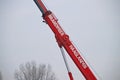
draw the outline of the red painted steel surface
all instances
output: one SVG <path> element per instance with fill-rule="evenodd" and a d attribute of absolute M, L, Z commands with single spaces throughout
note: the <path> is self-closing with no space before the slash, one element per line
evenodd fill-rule
<path fill-rule="evenodd" d="M 49 11 L 50 14 L 44 16 L 44 19 L 50 27 L 54 33 L 61 44 L 66 50 L 76 65 L 82 73 L 87 80 L 96 80 L 96 78 L 87 65 L 83 59 L 80 55 L 79 53 L 72 43 L 69 39 L 68 35 L 64 32 L 58 23 L 55 19 L 53 15 L 52 17 L 53 14 L 50 12 Z"/>
<path fill-rule="evenodd" d="M 49 26 L 54 33 L 56 38 L 59 45 L 59 47 L 63 46 L 67 52 L 74 62 L 78 68 L 84 76 L 86 80 L 97 80 L 95 76 L 90 69 L 83 59 L 80 54 L 72 43 L 69 39 L 69 37 L 63 30 L 59 24 L 58 21 L 52 12 L 47 10 L 47 11 L 44 15 L 43 13 L 43 18 L 45 21 Z M 72 80 L 74 79 L 72 78 L 71 77 L 71 73 L 69 73 L 69 75 L 71 79 Z M 38 0 L 39 3 L 37 4 L 41 3 L 41 0 Z M 39 6 L 43 6 L 45 5 L 41 5 Z"/>
<path fill-rule="evenodd" d="M 70 72 L 68 73 L 69 75 L 70 80 L 73 80 L 72 73 Z"/>
<path fill-rule="evenodd" d="M 47 12 L 47 10 L 43 3 L 42 4 L 41 0 L 36 0 L 38 1 L 38 5 L 39 3 L 44 12 Z"/>

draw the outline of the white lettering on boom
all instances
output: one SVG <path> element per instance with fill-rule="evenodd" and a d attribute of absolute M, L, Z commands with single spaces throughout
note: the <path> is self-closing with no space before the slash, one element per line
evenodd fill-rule
<path fill-rule="evenodd" d="M 65 33 L 64 32 L 56 21 L 53 15 L 54 14 L 51 14 L 47 17 L 49 17 L 53 24 L 56 28 L 62 37 Z"/>
<path fill-rule="evenodd" d="M 78 52 L 73 45 L 70 45 L 69 47 L 72 51 L 80 63 L 85 70 L 87 67 L 87 65 L 79 54 Z"/>

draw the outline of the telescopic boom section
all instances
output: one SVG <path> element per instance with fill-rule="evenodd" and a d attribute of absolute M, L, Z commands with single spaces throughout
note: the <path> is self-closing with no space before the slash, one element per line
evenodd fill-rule
<path fill-rule="evenodd" d="M 34 1 L 42 13 L 43 14 L 45 14 L 47 11 L 46 7 L 44 5 L 41 0 L 34 0 Z"/>
<path fill-rule="evenodd" d="M 41 0 L 34 0 L 41 12 L 42 12 L 43 18 L 45 21 L 49 26 L 55 35 L 56 38 L 59 46 L 60 48 L 63 47 L 64 47 L 67 52 L 74 62 L 85 78 L 87 80 L 97 80 L 95 76 L 90 69 L 84 60 L 81 56 L 80 54 L 70 40 L 69 37 L 63 30 L 59 24 L 57 19 L 54 14 L 50 11 L 46 9 L 46 8 L 42 2 Z"/>

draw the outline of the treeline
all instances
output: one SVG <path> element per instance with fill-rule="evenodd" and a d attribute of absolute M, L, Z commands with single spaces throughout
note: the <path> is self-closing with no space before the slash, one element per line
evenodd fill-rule
<path fill-rule="evenodd" d="M 50 65 L 40 64 L 37 66 L 38 65 L 34 62 L 28 62 L 24 64 L 20 64 L 19 67 L 19 69 L 17 70 L 15 70 L 14 76 L 15 80 L 58 80 L 55 74 L 52 70 L 51 66 Z M 1 71 L 0 74 L 0 80 L 3 80 L 2 73 Z"/>

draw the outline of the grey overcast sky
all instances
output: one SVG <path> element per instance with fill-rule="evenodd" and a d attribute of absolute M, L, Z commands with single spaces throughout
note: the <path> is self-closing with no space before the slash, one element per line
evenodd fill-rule
<path fill-rule="evenodd" d="M 120 80 L 120 59 L 119 61 L 120 55 L 120 0 L 44 0 L 44 1 L 49 9 L 56 15 L 63 29 L 69 34 L 71 39 L 82 53 L 82 54 L 97 75 L 100 79 L 98 80 Z M 14 80 L 14 71 L 19 68 L 19 64 L 24 63 L 30 61 L 36 61 L 38 65 L 39 64 L 49 64 L 53 67 L 52 68 L 59 80 L 69 80 L 65 66 L 59 49 L 57 45 L 55 40 L 54 35 L 48 26 L 44 23 L 42 23 L 42 20 L 41 13 L 37 7 L 33 0 L 0 0 L 0 72 L 1 70 L 3 76 L 3 80 Z M 74 77 L 74 80 L 85 80 L 84 78 L 66 53 L 67 58 L 72 72 Z"/>

